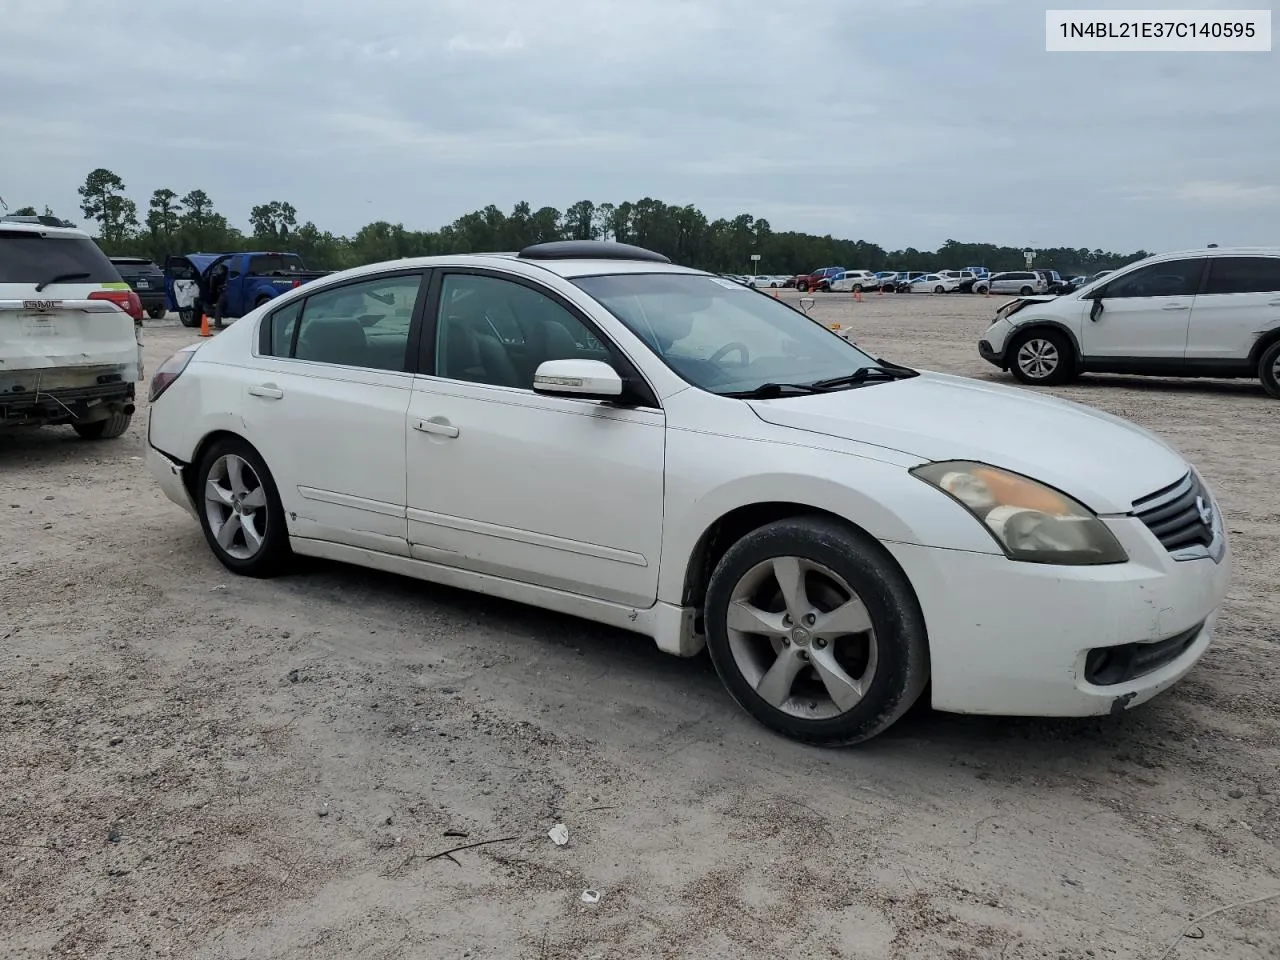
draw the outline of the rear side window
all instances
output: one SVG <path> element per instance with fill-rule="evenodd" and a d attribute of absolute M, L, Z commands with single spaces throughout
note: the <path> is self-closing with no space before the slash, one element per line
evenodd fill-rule
<path fill-rule="evenodd" d="M 294 334 L 302 308 L 303 300 L 298 300 L 270 315 L 267 319 L 267 339 L 270 355 L 278 357 L 290 357 Z"/>
<path fill-rule="evenodd" d="M 34 232 L 0 230 L 0 283 L 36 283 L 47 282 L 58 276 L 75 275 L 67 282 L 82 283 L 120 283 L 122 278 L 114 265 L 92 240 L 84 237 L 50 236 Z"/>
<path fill-rule="evenodd" d="M 1280 257 L 1223 257 L 1211 258 L 1208 279 L 1204 290 L 1205 294 L 1266 293 L 1280 292 Z"/>

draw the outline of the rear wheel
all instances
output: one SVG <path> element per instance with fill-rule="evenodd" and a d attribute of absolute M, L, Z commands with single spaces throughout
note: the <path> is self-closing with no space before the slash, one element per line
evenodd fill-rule
<path fill-rule="evenodd" d="M 941 294 L 945 292 L 945 287 L 942 285 L 936 285 L 933 292 L 936 294 Z"/>
<path fill-rule="evenodd" d="M 1018 337 L 1010 346 L 1011 362 L 1010 371 L 1017 380 L 1028 385 L 1058 385 L 1066 382 L 1074 377 L 1074 351 L 1066 336 L 1054 330 L 1032 330 Z"/>
<path fill-rule="evenodd" d="M 185 327 L 191 328 L 198 325 L 198 310 L 202 308 L 198 302 L 191 307 L 185 308 L 180 308 L 178 312 L 180 322 Z"/>
<path fill-rule="evenodd" d="M 1021 296 L 1030 296 L 1033 292 L 1033 288 L 1029 286 L 1023 286 L 1019 292 Z"/>
<path fill-rule="evenodd" d="M 1264 388 L 1270 396 L 1280 399 L 1280 340 L 1264 351 L 1259 362 L 1259 376 Z"/>
<path fill-rule="evenodd" d="M 72 424 L 74 430 L 82 439 L 91 440 L 113 439 L 122 436 L 127 430 L 131 423 L 132 415 L 124 413 L 114 413 L 106 419 L 82 423 L 76 423 Z"/>
<path fill-rule="evenodd" d="M 197 477 L 196 495 L 202 527 L 209 545 L 220 562 L 234 573 L 255 577 L 271 577 L 283 570 L 291 554 L 283 510 L 276 486 L 264 461 L 252 446 L 238 437 L 228 437 L 214 443 L 202 458 Z"/>
<path fill-rule="evenodd" d="M 161 306 L 156 306 L 148 309 L 148 316 L 154 320 L 162 320 L 166 315 L 167 311 L 165 307 Z"/>
<path fill-rule="evenodd" d="M 972 289 L 974 293 L 981 294 L 986 294 L 990 288 L 988 284 L 975 284 Z"/>
<path fill-rule="evenodd" d="M 791 738 L 831 747 L 868 740 L 891 725 L 919 698 L 928 678 L 928 652 L 923 617 L 909 582 L 877 542 L 835 521 L 817 516 L 781 520 L 756 530 L 732 546 L 718 564 L 709 584 L 705 607 L 708 647 L 715 667 L 732 696 L 761 723 Z"/>

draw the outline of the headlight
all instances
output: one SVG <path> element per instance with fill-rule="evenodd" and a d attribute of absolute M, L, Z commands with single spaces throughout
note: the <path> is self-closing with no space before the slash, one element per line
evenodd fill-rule
<path fill-rule="evenodd" d="M 910 472 L 955 499 L 985 526 L 1010 559 L 1029 562 L 1071 565 L 1095 565 L 1127 562 L 1127 554 L 1106 525 L 1088 508 L 1058 491 L 1023 476 L 984 464 L 966 461 L 931 463 L 914 468 Z"/>

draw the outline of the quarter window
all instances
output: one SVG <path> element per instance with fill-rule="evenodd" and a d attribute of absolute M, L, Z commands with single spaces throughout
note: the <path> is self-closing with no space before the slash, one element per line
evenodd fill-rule
<path fill-rule="evenodd" d="M 1209 294 L 1263 293 L 1280 292 L 1280 257 L 1222 257 L 1211 259 L 1209 274 L 1204 293 Z"/>
<path fill-rule="evenodd" d="M 422 278 L 417 274 L 386 277 L 341 286 L 313 294 L 303 301 L 294 355 L 294 359 L 391 371 L 404 371 L 409 332 Z M 288 315 L 292 307 L 272 316 L 273 347 L 284 344 L 286 356 L 292 321 Z M 280 339 L 276 340 L 276 322 L 281 320 Z"/>
<path fill-rule="evenodd" d="M 582 358 L 613 362 L 608 350 L 590 330 L 559 303 L 527 286 L 497 277 L 452 273 L 443 277 L 437 322 L 435 372 L 440 377 L 499 386 L 532 389 L 534 374 L 539 364 L 551 360 Z"/>
<path fill-rule="evenodd" d="M 1118 278 L 1108 285 L 1101 295 L 1107 298 L 1135 298 L 1169 296 L 1191 296 L 1197 294 L 1205 261 L 1196 259 L 1186 259 L 1156 263 L 1146 266 Z"/>

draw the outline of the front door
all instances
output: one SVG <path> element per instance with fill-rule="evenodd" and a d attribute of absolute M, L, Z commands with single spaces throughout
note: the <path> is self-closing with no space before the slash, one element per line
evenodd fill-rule
<path fill-rule="evenodd" d="M 1120 276 L 1099 290 L 1095 298 L 1082 301 L 1081 340 L 1086 360 L 1099 359 L 1114 363 L 1128 360 L 1165 361 L 1175 366 L 1185 357 L 1189 324 L 1205 265 L 1204 259 L 1185 259 L 1155 263 Z M 1095 300 L 1101 300 L 1102 310 L 1093 313 Z"/>
<path fill-rule="evenodd" d="M 634 372 L 588 318 L 547 289 L 523 279 L 481 272 L 444 273 L 434 283 L 435 338 L 424 337 L 423 372 L 414 385 L 404 439 L 407 448 L 409 541 L 415 558 L 609 601 L 647 607 L 655 601 L 662 534 L 665 421 L 658 404 L 630 407 L 533 393 L 533 372 L 542 361 L 578 357 L 608 361 L 626 375 Z"/>
<path fill-rule="evenodd" d="M 421 271 L 406 271 L 331 287 L 285 305 L 264 318 L 259 344 L 260 357 L 244 383 L 247 436 L 260 450 L 273 451 L 272 471 L 294 536 L 332 541 L 407 556 L 406 510 L 405 419 L 415 378 L 407 366 L 409 336 L 423 283 Z"/>

